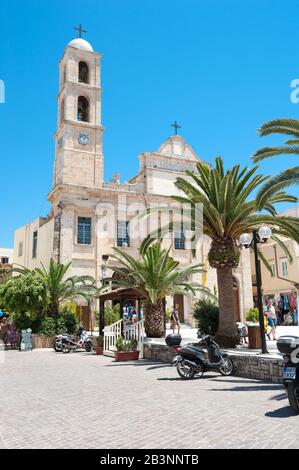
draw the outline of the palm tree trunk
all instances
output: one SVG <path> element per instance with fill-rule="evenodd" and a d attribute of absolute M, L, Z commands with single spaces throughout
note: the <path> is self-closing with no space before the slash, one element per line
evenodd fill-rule
<path fill-rule="evenodd" d="M 159 338 L 164 336 L 164 311 L 163 304 L 164 303 L 160 302 L 156 304 L 151 304 L 146 307 L 145 314 L 145 324 L 144 322 L 146 337 L 157 337 Z"/>
<path fill-rule="evenodd" d="M 238 337 L 237 328 L 234 315 L 233 279 L 232 268 L 228 267 L 217 267 L 217 277 L 219 301 L 219 324 L 215 339 L 221 347 L 234 347 L 238 342 Z"/>

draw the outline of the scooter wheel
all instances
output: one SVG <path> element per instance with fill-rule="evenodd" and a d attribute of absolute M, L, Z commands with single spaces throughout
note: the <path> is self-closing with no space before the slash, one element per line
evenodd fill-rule
<path fill-rule="evenodd" d="M 299 384 L 294 382 L 290 382 L 292 383 L 288 383 L 287 387 L 288 397 L 289 403 L 292 408 L 296 413 L 297 414 L 299 414 Z"/>
<path fill-rule="evenodd" d="M 232 360 L 228 357 L 222 357 L 223 361 L 220 366 L 219 369 L 220 373 L 224 376 L 228 376 L 232 374 L 234 369 L 234 366 Z"/>
<path fill-rule="evenodd" d="M 57 341 L 54 342 L 53 347 L 53 348 L 55 352 L 60 352 L 62 351 L 61 346 L 61 342 L 57 340 Z"/>
<path fill-rule="evenodd" d="M 184 380 L 192 380 L 196 372 L 194 368 L 186 364 L 185 363 L 184 361 L 180 361 L 177 365 L 177 371 L 179 376 Z"/>
<path fill-rule="evenodd" d="M 84 346 L 86 351 L 87 352 L 91 352 L 93 348 L 93 345 L 92 341 L 87 341 Z"/>

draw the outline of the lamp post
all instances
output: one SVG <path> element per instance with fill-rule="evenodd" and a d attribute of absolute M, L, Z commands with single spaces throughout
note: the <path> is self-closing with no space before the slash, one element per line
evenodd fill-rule
<path fill-rule="evenodd" d="M 261 345 L 262 353 L 264 354 L 268 353 L 266 342 L 265 334 L 264 321 L 264 315 L 262 297 L 262 284 L 260 262 L 258 255 L 258 243 L 264 243 L 271 237 L 272 233 L 271 229 L 267 226 L 263 226 L 258 230 L 254 229 L 252 234 L 248 233 L 245 233 L 240 236 L 240 243 L 246 248 L 253 246 L 255 262 L 256 277 L 257 291 L 257 299 L 259 315 L 259 325 L 260 329 Z"/>
<path fill-rule="evenodd" d="M 103 332 L 105 324 L 104 317 L 104 304 L 103 306 L 100 298 L 99 318 L 99 335 L 102 336 L 103 336 Z M 104 280 L 106 276 L 107 269 L 106 264 L 109 258 L 109 256 L 107 255 L 102 255 L 102 262 L 104 263 L 101 267 L 101 282 L 103 286 L 104 284 Z"/>

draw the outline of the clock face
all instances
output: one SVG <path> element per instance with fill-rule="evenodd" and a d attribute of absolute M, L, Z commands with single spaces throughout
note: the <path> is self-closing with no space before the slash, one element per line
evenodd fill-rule
<path fill-rule="evenodd" d="M 86 133 L 80 133 L 78 138 L 78 142 L 82 145 L 87 145 L 89 142 L 89 135 Z"/>

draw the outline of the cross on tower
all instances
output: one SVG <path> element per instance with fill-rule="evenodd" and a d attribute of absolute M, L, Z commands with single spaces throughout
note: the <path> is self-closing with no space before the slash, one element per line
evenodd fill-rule
<path fill-rule="evenodd" d="M 81 24 L 80 23 L 78 27 L 74 27 L 74 30 L 78 31 L 77 36 L 78 34 L 78 38 L 81 38 L 82 37 L 82 33 L 86 33 L 87 31 L 83 29 Z"/>
<path fill-rule="evenodd" d="M 174 121 L 174 123 L 170 125 L 172 126 L 170 127 L 174 127 L 174 135 L 177 135 L 177 131 L 179 127 L 180 128 L 182 127 L 176 122 L 178 121 Z"/>

